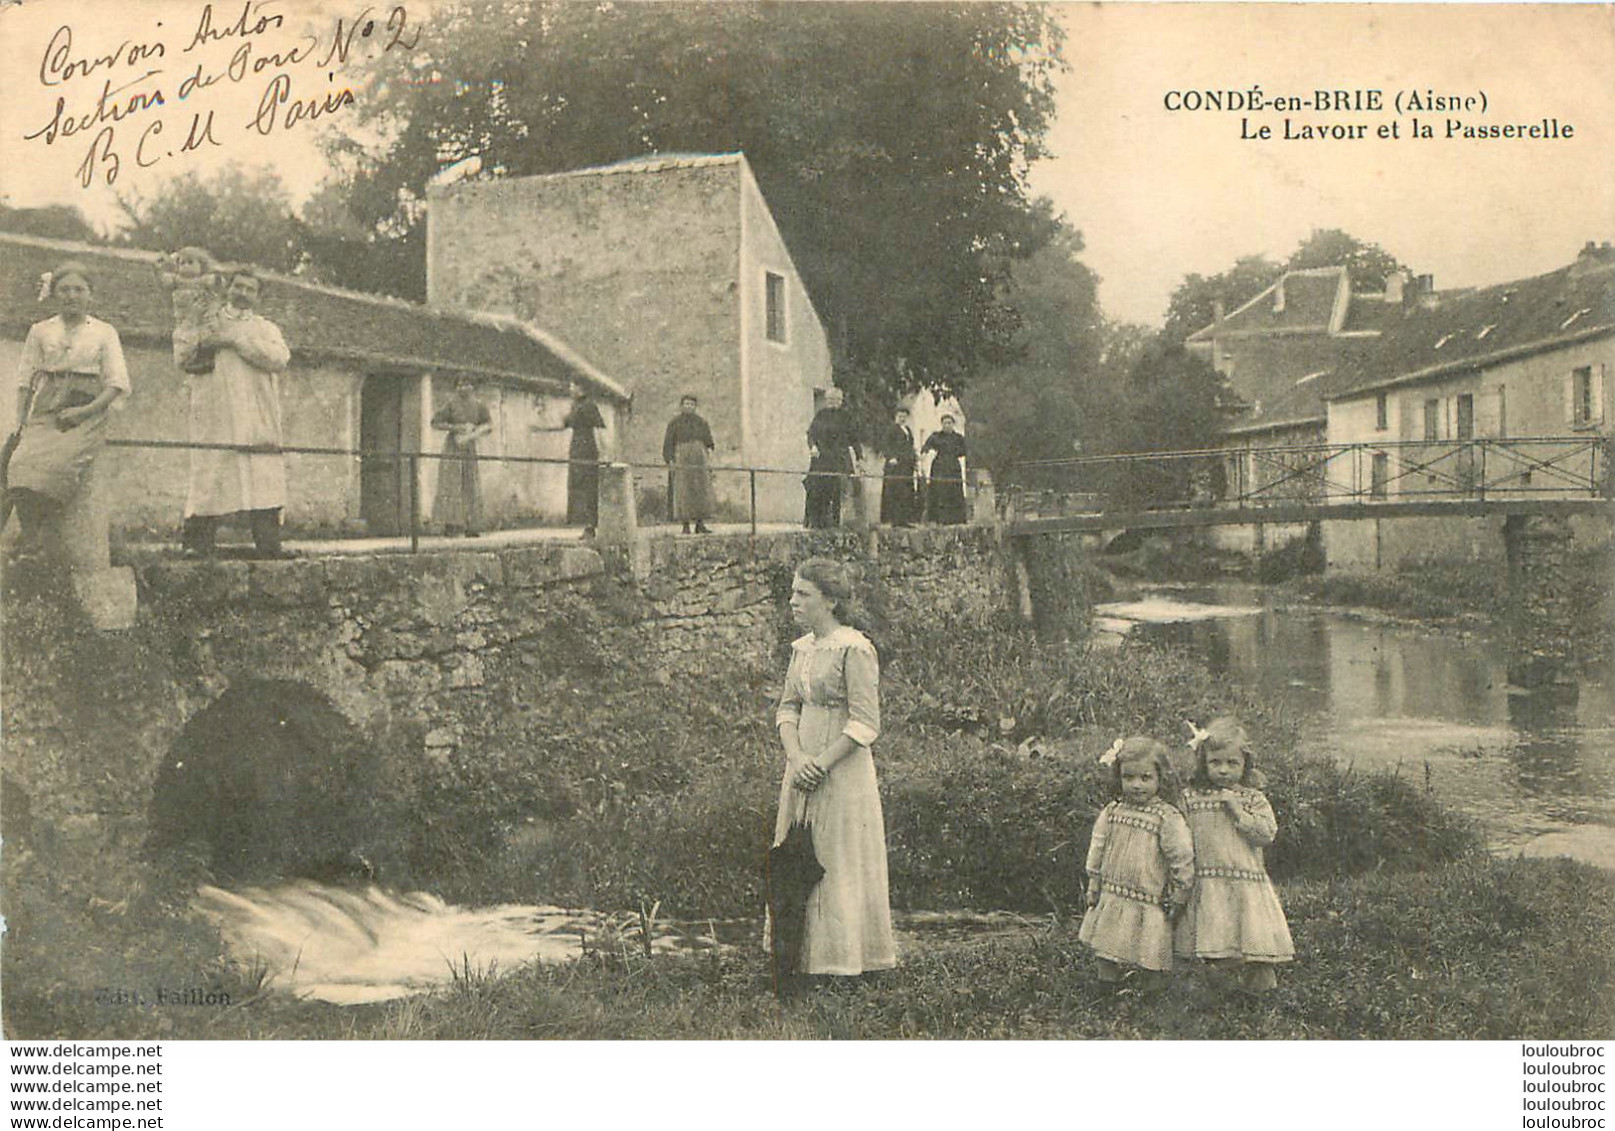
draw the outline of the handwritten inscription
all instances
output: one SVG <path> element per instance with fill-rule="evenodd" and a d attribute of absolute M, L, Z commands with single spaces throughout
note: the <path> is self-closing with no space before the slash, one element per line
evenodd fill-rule
<path fill-rule="evenodd" d="M 37 74 L 39 86 L 54 96 L 23 140 L 49 147 L 65 144 L 85 145 L 76 173 L 81 186 L 114 185 L 127 166 L 145 169 L 205 149 L 225 146 L 246 133 L 266 138 L 339 113 L 356 104 L 361 94 L 342 74 L 344 67 L 364 64 L 394 50 L 415 50 L 422 33 L 403 4 L 383 9 L 368 5 L 327 19 L 323 25 L 293 28 L 274 0 L 244 0 L 240 5 L 204 3 L 194 19 L 168 30 L 159 20 L 148 34 L 112 44 L 92 43 L 94 36 L 65 23 L 56 28 L 40 53 Z M 233 122 L 229 121 L 247 101 L 230 99 L 235 108 L 227 116 L 218 94 L 249 81 L 258 92 L 254 110 Z"/>

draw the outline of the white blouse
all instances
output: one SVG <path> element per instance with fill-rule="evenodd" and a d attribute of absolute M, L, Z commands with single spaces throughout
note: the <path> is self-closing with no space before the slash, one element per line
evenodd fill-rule
<path fill-rule="evenodd" d="M 130 392 L 130 380 L 118 332 L 110 325 L 88 315 L 77 328 L 69 328 L 59 315 L 30 326 L 19 361 L 18 386 L 31 387 L 36 371 L 63 371 L 98 376 L 107 385 L 126 393 Z"/>

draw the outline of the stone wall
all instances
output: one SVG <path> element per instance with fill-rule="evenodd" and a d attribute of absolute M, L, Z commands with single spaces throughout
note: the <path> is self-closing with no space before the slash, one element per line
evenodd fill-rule
<path fill-rule="evenodd" d="M 642 677 L 668 683 L 695 679 L 713 651 L 775 667 L 789 626 L 783 603 L 794 563 L 818 553 L 855 563 L 868 591 L 888 618 L 927 620 L 942 612 L 985 613 L 1007 607 L 1009 574 L 992 528 L 963 527 L 862 533 L 838 531 L 651 541 L 636 562 L 626 551 L 557 543 L 504 551 L 309 559 L 281 562 L 159 562 L 141 567 L 139 621 L 125 633 L 95 633 L 69 598 L 15 575 L 6 578 L 3 686 L 6 787 L 31 811 L 34 842 L 84 875 L 105 851 L 128 857 L 141 845 L 156 772 L 187 720 L 237 680 L 252 677 L 300 681 L 320 691 L 383 750 L 391 770 L 403 780 L 428 760 L 470 756 L 524 712 L 548 711 L 586 680 Z M 621 657 L 635 657 L 635 673 L 615 668 Z"/>
<path fill-rule="evenodd" d="M 717 463 L 744 463 L 739 406 L 739 180 L 735 160 L 655 171 L 616 171 L 467 182 L 432 190 L 428 213 L 428 296 L 431 303 L 513 315 L 543 326 L 630 387 L 634 396 L 632 425 L 618 453 L 634 463 L 660 465 L 663 432 L 684 392 L 696 394 L 715 435 Z"/>

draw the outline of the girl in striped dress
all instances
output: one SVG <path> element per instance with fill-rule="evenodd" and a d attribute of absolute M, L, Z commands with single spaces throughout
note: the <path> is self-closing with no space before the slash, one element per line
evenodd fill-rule
<path fill-rule="evenodd" d="M 1087 909 L 1078 936 L 1097 956 L 1101 982 L 1120 983 L 1130 967 L 1143 970 L 1143 988 L 1162 989 L 1173 962 L 1172 922 L 1187 901 L 1194 876 L 1193 842 L 1183 816 L 1172 803 L 1178 791 L 1167 748 L 1155 739 L 1136 735 L 1116 743 L 1100 762 L 1109 767 L 1118 799 L 1105 807 L 1095 821 L 1087 861 Z"/>

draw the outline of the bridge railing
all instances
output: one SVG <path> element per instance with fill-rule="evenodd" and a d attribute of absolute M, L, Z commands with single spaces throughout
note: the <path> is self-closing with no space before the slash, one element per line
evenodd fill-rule
<path fill-rule="evenodd" d="M 1615 498 L 1609 439 L 1597 433 L 1564 436 L 1266 445 L 1132 453 L 1025 462 L 1012 467 L 1001 490 L 1023 514 L 1218 506 L 1255 509 L 1282 504 L 1536 498 Z M 1043 485 L 1035 488 L 1020 485 L 1034 480 Z"/>
<path fill-rule="evenodd" d="M 406 543 L 412 551 L 440 530 L 431 495 L 436 479 L 467 462 L 501 466 L 528 477 L 521 486 L 525 501 L 515 519 L 498 524 L 537 529 L 562 525 L 553 503 L 566 498 L 568 477 L 573 467 L 626 469 L 639 500 L 650 500 L 650 522 L 679 522 L 667 516 L 670 468 L 667 464 L 606 459 L 588 460 L 491 452 L 472 455 L 439 451 L 303 445 L 259 446 L 163 439 L 115 438 L 107 446 L 142 453 L 137 462 L 117 469 L 118 479 L 167 484 L 165 499 L 144 498 L 137 506 L 111 507 L 114 525 L 145 527 L 149 536 L 164 538 L 179 527 L 188 467 L 180 456 L 195 452 L 278 454 L 288 459 L 286 520 L 304 541 L 378 540 L 374 524 L 354 524 L 348 517 L 368 477 L 384 480 L 386 498 L 393 501 L 378 539 Z M 753 534 L 770 522 L 796 524 L 804 520 L 801 503 L 808 480 L 818 478 L 837 498 L 840 526 L 861 527 L 880 521 L 882 489 L 888 481 L 914 486 L 914 523 L 926 517 L 925 476 L 890 476 L 871 471 L 811 476 L 805 467 L 709 463 L 717 506 L 711 521 L 744 524 Z M 968 500 L 979 492 L 987 500 L 992 493 L 985 480 L 978 486 L 975 473 L 959 486 L 968 499 L 961 522 L 981 517 Z M 482 491 L 484 506 L 498 503 L 484 480 Z M 781 500 L 789 500 L 793 512 L 781 518 Z M 863 468 L 882 466 L 867 457 Z M 328 469 L 332 460 L 341 463 L 339 472 Z M 332 511 L 343 512 L 339 522 L 329 518 Z"/>

